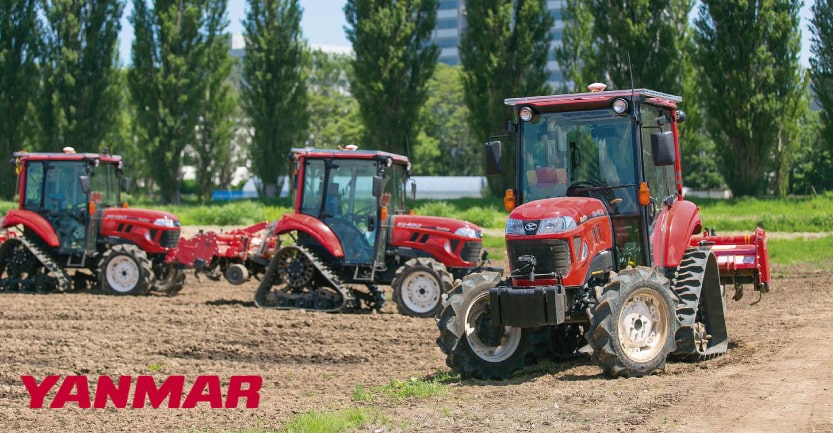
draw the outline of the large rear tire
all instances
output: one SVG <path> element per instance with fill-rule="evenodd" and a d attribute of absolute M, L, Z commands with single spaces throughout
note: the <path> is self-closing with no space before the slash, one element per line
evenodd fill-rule
<path fill-rule="evenodd" d="M 668 354 L 675 350 L 675 335 L 679 326 L 678 320 L 674 313 L 677 309 L 678 299 L 672 293 L 669 281 L 650 267 L 627 268 L 614 277 L 604 288 L 597 288 L 597 305 L 590 315 L 590 327 L 586 337 L 593 350 L 592 357 L 608 376 L 640 377 L 664 369 Z"/>
<path fill-rule="evenodd" d="M 114 295 L 137 295 L 146 294 L 151 286 L 151 278 L 153 274 L 151 264 L 145 252 L 134 245 L 122 244 L 114 246 L 104 254 L 99 265 L 99 276 L 102 289 Z"/>
<path fill-rule="evenodd" d="M 435 317 L 442 309 L 442 295 L 451 291 L 451 276 L 442 264 L 432 258 L 411 258 L 402 266 L 397 269 L 392 280 L 393 296 L 399 312 L 404 315 L 418 317 Z"/>
<path fill-rule="evenodd" d="M 441 334 L 436 342 L 447 356 L 446 362 L 448 366 L 463 376 L 481 379 L 504 379 L 514 372 L 524 367 L 525 359 L 530 352 L 530 336 L 531 330 L 507 326 L 495 326 L 491 323 L 489 297 L 489 289 L 496 286 L 500 279 L 500 274 L 492 272 L 485 272 L 467 275 L 448 297 L 437 324 Z"/>

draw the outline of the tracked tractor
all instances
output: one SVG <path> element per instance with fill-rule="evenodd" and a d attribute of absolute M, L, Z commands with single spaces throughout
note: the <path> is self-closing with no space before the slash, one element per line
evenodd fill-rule
<path fill-rule="evenodd" d="M 610 376 L 644 376 L 664 367 L 668 356 L 700 360 L 726 353 L 728 345 L 724 286 L 752 284 L 757 291 L 768 292 L 770 279 L 765 233 L 760 229 L 745 237 L 722 237 L 705 231 L 697 205 L 683 198 L 678 125 L 686 116 L 678 107 L 681 97 L 644 89 L 605 91 L 603 85 L 593 85 L 588 93 L 512 98 L 505 101 L 515 112 L 508 126 L 513 137 L 515 158 L 503 158 L 500 140 L 485 144 L 487 174 L 500 174 L 505 161 L 512 161 L 516 174 L 516 187 L 507 191 L 503 202 L 509 213 L 504 234 L 510 271 L 506 278 L 488 271 L 465 276 L 444 301 L 444 308 L 437 322 L 440 333 L 437 343 L 447 356 L 447 365 L 467 377 L 499 379 L 540 360 L 586 353 Z"/>
<path fill-rule="evenodd" d="M 256 305 L 264 308 L 299 309 L 335 312 L 374 309 L 381 309 L 386 297 L 377 284 L 390 284 L 399 312 L 410 316 L 433 317 L 441 310 L 441 296 L 449 291 L 453 281 L 473 271 L 484 269 L 486 261 L 482 247 L 482 234 L 478 225 L 450 218 L 413 215 L 407 208 L 407 189 L 413 196 L 416 187 L 410 180 L 410 161 L 404 156 L 380 151 L 348 150 L 293 149 L 289 158 L 294 167 L 294 212 L 282 216 L 270 230 L 270 238 L 278 240 L 269 258 L 255 296 Z"/>
<path fill-rule="evenodd" d="M 18 175 L 18 208 L 8 211 L 0 221 L 0 292 L 46 292 L 76 289 L 99 289 L 115 295 L 134 295 L 156 291 L 173 294 L 182 288 L 185 274 L 166 259 L 176 246 L 180 235 L 179 220 L 170 213 L 152 210 L 128 208 L 120 199 L 120 180 L 124 169 L 121 157 L 109 154 L 79 153 L 67 147 L 63 153 L 15 153 L 11 162 Z"/>

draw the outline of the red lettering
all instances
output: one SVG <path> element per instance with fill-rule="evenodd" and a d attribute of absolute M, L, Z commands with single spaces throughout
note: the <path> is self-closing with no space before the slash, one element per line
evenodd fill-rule
<path fill-rule="evenodd" d="M 86 376 L 67 376 L 64 379 L 53 401 L 50 405 L 50 408 L 63 408 L 67 402 L 73 401 L 77 403 L 79 408 L 90 408 L 90 397 L 88 383 Z M 77 393 L 72 393 L 73 390 L 77 390 Z"/>
<path fill-rule="evenodd" d="M 184 384 L 185 376 L 170 376 L 157 388 L 154 380 L 152 376 L 138 376 L 134 393 L 133 408 L 143 408 L 145 403 L 145 399 L 149 400 L 152 408 L 158 408 L 167 396 L 169 408 L 178 408 L 181 400 Z"/>
<path fill-rule="evenodd" d="M 195 382 L 183 403 L 182 408 L 194 408 L 198 402 L 203 401 L 210 403 L 211 408 L 223 408 L 220 380 L 218 376 L 197 376 Z M 207 388 L 208 392 L 206 395 L 202 392 Z"/>
<path fill-rule="evenodd" d="M 132 376 L 120 376 L 118 386 L 115 385 L 111 377 L 107 376 L 100 376 L 96 388 L 95 397 L 93 405 L 94 408 L 106 408 L 108 397 L 116 408 L 122 409 L 127 406 L 131 384 Z"/>
<path fill-rule="evenodd" d="M 241 397 L 246 399 L 246 408 L 258 408 L 260 395 L 259 392 L 262 385 L 262 378 L 259 376 L 231 376 L 225 406 L 225 408 L 237 408 L 239 400 Z M 249 385 L 246 389 L 241 388 L 244 383 Z"/>
<path fill-rule="evenodd" d="M 21 379 L 26 389 L 30 396 L 30 408 L 42 408 L 44 399 L 49 391 L 57 382 L 60 376 L 52 375 L 45 377 L 39 386 L 33 376 L 21 376 Z"/>

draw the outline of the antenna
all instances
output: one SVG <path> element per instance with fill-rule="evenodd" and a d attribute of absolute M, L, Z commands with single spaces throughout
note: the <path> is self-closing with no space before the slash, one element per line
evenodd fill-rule
<path fill-rule="evenodd" d="M 627 53 L 629 70 L 630 76 L 631 86 L 632 96 L 632 100 L 633 102 L 634 94 L 634 87 L 633 70 L 630 56 L 629 51 Z"/>

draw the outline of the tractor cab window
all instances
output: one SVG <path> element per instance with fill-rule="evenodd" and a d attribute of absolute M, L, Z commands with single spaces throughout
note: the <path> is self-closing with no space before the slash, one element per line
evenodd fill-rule
<path fill-rule="evenodd" d="M 403 214 L 407 213 L 406 190 L 406 184 L 408 177 L 405 166 L 395 164 L 390 167 L 385 167 L 384 176 L 383 194 L 381 199 L 382 205 L 387 207 L 389 215 Z"/>
<path fill-rule="evenodd" d="M 86 167 L 86 163 L 78 161 L 59 161 L 47 163 L 44 208 L 50 211 L 55 212 L 65 210 L 82 210 L 86 208 L 87 198 L 81 187 L 80 177 L 87 175 Z"/>
<path fill-rule="evenodd" d="M 325 167 L 324 160 L 305 160 L 302 201 L 301 206 L 301 213 L 313 216 L 317 218 L 321 210 L 321 205 L 323 202 L 324 184 L 326 171 Z"/>
<path fill-rule="evenodd" d="M 90 173 L 91 195 L 91 200 L 95 202 L 97 208 L 111 207 L 119 205 L 119 179 L 117 167 L 113 164 L 102 164 L 96 167 L 93 167 Z"/>
<path fill-rule="evenodd" d="M 31 162 L 27 164 L 25 183 L 25 192 L 24 209 L 39 212 L 43 207 L 43 202 L 42 198 L 44 182 L 44 164 L 39 161 L 35 162 Z"/>
<path fill-rule="evenodd" d="M 524 201 L 574 195 L 589 195 L 600 199 L 613 208 L 614 212 L 620 214 L 638 214 L 632 125 L 629 117 L 617 116 L 609 110 L 592 110 L 579 112 L 543 113 L 537 121 L 522 123 L 522 155 L 520 159 L 522 186 Z"/>

